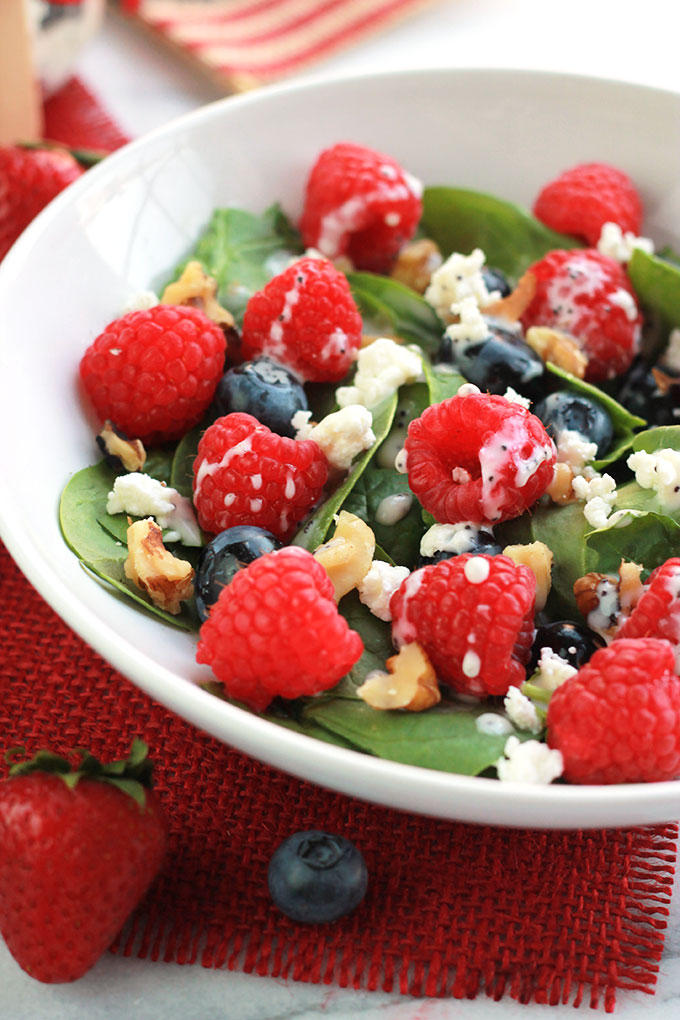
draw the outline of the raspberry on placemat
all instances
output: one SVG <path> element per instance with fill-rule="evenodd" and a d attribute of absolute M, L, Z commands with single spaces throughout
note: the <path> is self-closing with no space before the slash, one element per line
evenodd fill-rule
<path fill-rule="evenodd" d="M 584 238 L 589 245 L 596 246 L 604 224 L 608 222 L 617 224 L 623 232 L 640 233 L 642 220 L 642 202 L 633 182 L 623 171 L 604 163 L 592 162 L 577 165 L 561 174 L 542 188 L 533 206 L 533 214 L 547 226 L 554 230 Z"/>
<path fill-rule="evenodd" d="M 179 438 L 198 422 L 209 405 L 223 371 L 226 343 L 224 332 L 197 307 L 158 305 L 147 310 L 131 312 L 110 323 L 85 352 L 80 364 L 80 375 L 87 394 L 101 420 L 109 420 L 130 437 L 140 439 L 146 443 L 157 443 Z"/>
<path fill-rule="evenodd" d="M 424 507 L 440 523 L 457 523 L 462 521 L 496 523 L 519 516 L 541 496 L 552 480 L 556 454 L 555 448 L 541 421 L 522 406 L 497 395 L 470 393 L 455 396 L 426 409 L 422 415 L 410 423 L 405 444 L 409 485 Z"/>
<path fill-rule="evenodd" d="M 330 258 L 347 255 L 357 268 L 377 272 L 388 272 L 402 245 L 413 236 L 422 212 L 422 186 L 391 157 L 359 145 L 348 143 L 339 143 L 322 152 L 312 170 L 307 185 L 301 227 L 304 243 Z"/>
<path fill-rule="evenodd" d="M 314 440 L 295 440 L 277 435 L 249 414 L 235 412 L 216 420 L 201 437 L 194 466 L 194 504 L 201 527 L 211 533 L 217 533 L 236 525 L 254 525 L 264 529 L 281 539 L 289 538 L 297 525 L 319 498 L 328 476 L 328 462 L 320 447 Z"/>
<path fill-rule="evenodd" d="M 551 697 L 547 717 L 548 745 L 561 751 L 564 761 L 564 776 L 571 783 L 601 784 L 674 780 L 680 775 L 680 681 L 675 673 L 674 649 L 669 642 L 650 638 L 616 640 L 610 646 L 598 650 L 580 671 L 560 685 Z"/>
<path fill-rule="evenodd" d="M 545 326 L 567 333 L 574 338 L 588 360 L 584 378 L 589 381 L 601 381 L 620 375 L 628 369 L 640 345 L 642 317 L 626 272 L 618 262 L 594 249 L 559 249 L 549 253 L 529 268 L 536 280 L 536 291 L 533 299 L 520 319 L 525 330 L 532 326 Z"/>
<path fill-rule="evenodd" d="M 363 652 L 362 639 L 338 612 L 334 597 L 334 588 L 326 571 L 307 550 L 295 546 L 289 546 L 260 557 L 238 572 L 222 591 L 201 631 L 196 661 L 209 664 L 229 696 L 242 701 L 258 711 L 264 711 L 274 696 L 296 698 L 330 689 L 349 671 Z"/>
<path fill-rule="evenodd" d="M 504 555 L 463 554 L 413 572 L 392 597 L 390 607 L 393 620 L 392 635 L 397 647 L 416 640 L 421 644 L 435 669 L 439 680 L 464 693 L 480 697 L 505 694 L 510 686 L 519 686 L 526 678 L 525 665 L 529 659 L 534 631 L 535 576 L 528 567 L 518 565 Z"/>
<path fill-rule="evenodd" d="M 247 360 L 263 355 L 285 366 L 304 382 L 339 381 L 348 373 L 361 342 L 362 321 L 345 277 L 326 259 L 307 257 L 297 261 L 250 298 L 244 315 L 242 337 L 243 356 Z"/>

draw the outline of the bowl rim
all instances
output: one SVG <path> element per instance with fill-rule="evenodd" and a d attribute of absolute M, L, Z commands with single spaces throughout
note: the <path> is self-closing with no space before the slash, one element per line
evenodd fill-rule
<path fill-rule="evenodd" d="M 138 649 L 117 641 L 94 612 L 72 593 L 67 583 L 43 564 L 38 550 L 5 499 L 0 504 L 0 536 L 21 571 L 61 618 L 116 669 L 147 694 L 204 731 L 264 761 L 252 748 L 271 737 L 273 725 L 276 730 L 276 750 L 265 760 L 274 767 L 309 781 L 309 756 L 323 760 L 322 774 L 311 781 L 359 799 L 435 817 L 502 825 L 493 818 L 494 808 L 511 798 L 520 798 L 538 819 L 544 811 L 551 816 L 543 828 L 600 828 L 641 823 L 602 821 L 601 810 L 632 806 L 650 822 L 668 821 L 680 815 L 680 780 L 651 783 L 581 786 L 562 784 L 543 786 L 461 775 L 396 762 L 327 743 L 282 727 L 217 698 L 169 670 Z M 680 106 L 680 92 L 630 81 L 560 71 L 478 67 L 456 68 L 442 66 L 431 68 L 384 69 L 374 72 L 321 74 L 267 86 L 242 95 L 221 98 L 179 116 L 121 147 L 69 186 L 42 211 L 18 239 L 0 266 L 0 302 L 11 286 L 45 227 L 81 194 L 98 188 L 99 179 L 149 146 L 181 130 L 223 116 L 223 111 L 267 102 L 269 98 L 309 92 L 320 87 L 341 88 L 350 83 L 447 77 L 498 79 L 548 80 L 566 85 L 576 81 L 604 90 L 609 88 L 669 98 Z M 414 800 L 424 781 L 435 794 L 446 795 L 441 810 Z M 467 801 L 483 800 L 484 810 L 480 812 L 471 803 L 460 813 L 452 803 L 459 792 Z M 567 820 L 581 804 L 585 817 L 577 825 Z M 385 789 L 396 784 L 398 795 L 385 799 Z M 670 800 L 677 801 L 677 814 L 666 812 Z M 224 737 L 224 720 L 237 741 Z M 367 783 L 373 792 L 361 791 Z"/>

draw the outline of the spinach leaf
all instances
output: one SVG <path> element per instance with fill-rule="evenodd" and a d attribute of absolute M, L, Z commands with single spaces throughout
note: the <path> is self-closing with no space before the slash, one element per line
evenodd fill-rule
<path fill-rule="evenodd" d="M 177 269 L 174 278 L 179 276 L 188 262 L 196 258 L 207 273 L 218 281 L 218 298 L 240 324 L 248 300 L 255 291 L 262 289 L 271 277 L 284 268 L 286 255 L 292 256 L 301 254 L 303 249 L 299 235 L 276 203 L 259 216 L 243 210 L 232 208 L 216 210 L 208 226 L 191 253 Z"/>
<path fill-rule="evenodd" d="M 627 268 L 629 277 L 634 290 L 645 308 L 658 313 L 670 327 L 680 327 L 680 266 L 655 255 L 649 254 L 639 249 L 635 249 Z"/>
<path fill-rule="evenodd" d="M 423 197 L 423 213 L 421 224 L 424 234 L 435 241 L 446 258 L 453 252 L 468 254 L 476 247 L 484 249 L 488 266 L 500 269 L 515 281 L 534 262 L 553 249 L 579 247 L 577 239 L 553 231 L 547 228 L 522 207 L 487 194 L 470 190 L 440 186 L 426 188 Z"/>
<path fill-rule="evenodd" d="M 618 460 L 633 444 L 634 430 L 646 424 L 645 420 L 631 413 L 613 398 L 596 386 L 577 377 L 548 361 L 546 368 L 565 383 L 566 388 L 597 401 L 610 416 L 614 430 L 614 436 L 611 448 L 603 457 L 592 462 L 593 467 L 599 471 Z"/>
<path fill-rule="evenodd" d="M 586 566 L 588 571 L 617 574 L 622 559 L 631 560 L 644 566 L 647 572 L 662 564 L 670 557 L 680 555 L 680 524 L 669 516 L 649 511 L 623 520 L 614 526 L 590 532 L 586 537 Z"/>
<path fill-rule="evenodd" d="M 407 477 L 390 468 L 381 468 L 372 463 L 357 482 L 345 501 L 342 508 L 361 518 L 372 528 L 378 543 L 388 554 L 395 563 L 412 566 L 419 553 L 420 541 L 426 529 L 421 512 L 421 505 L 411 493 Z M 382 500 L 400 492 L 411 497 L 412 502 L 407 514 L 394 525 L 380 524 L 376 515 Z"/>
<path fill-rule="evenodd" d="M 351 628 L 359 633 L 364 643 L 364 650 L 361 657 L 344 678 L 333 688 L 321 697 L 325 699 L 342 697 L 357 699 L 356 689 L 363 684 L 368 674 L 374 670 L 385 670 L 386 659 L 395 654 L 391 636 L 391 625 L 375 616 L 360 600 L 357 592 L 354 590 L 343 597 L 339 604 L 339 611 Z M 320 699 L 312 699 L 315 703 Z"/>
<path fill-rule="evenodd" d="M 420 345 L 428 353 L 437 353 L 445 327 L 436 313 L 420 294 L 396 280 L 366 272 L 352 272 L 347 277 L 356 303 L 362 315 L 372 328 Z"/>
<path fill-rule="evenodd" d="M 203 424 L 196 427 L 188 432 L 179 442 L 176 447 L 169 474 L 169 484 L 185 497 L 192 498 L 193 494 L 193 464 L 197 454 L 199 441 L 207 425 Z"/>
<path fill-rule="evenodd" d="M 124 574 L 121 567 L 120 576 L 110 576 L 102 570 L 99 564 L 91 564 L 81 559 L 81 566 L 90 574 L 106 586 L 114 589 L 114 593 L 118 593 L 124 596 L 126 600 L 131 600 L 145 610 L 162 621 L 185 631 L 199 631 L 199 622 L 193 608 L 193 604 L 185 603 L 180 613 L 176 615 L 165 612 L 145 597 L 144 593 L 134 585 Z"/>
<path fill-rule="evenodd" d="M 360 700 L 336 699 L 307 705 L 303 719 L 313 721 L 369 753 L 385 759 L 458 774 L 477 775 L 493 765 L 502 755 L 509 734 L 495 735 L 481 733 L 475 724 L 479 715 L 489 711 L 489 706 L 469 707 L 445 701 L 431 709 L 418 713 L 403 711 L 377 711 Z M 532 733 L 513 731 L 520 740 L 531 739 Z"/>
<path fill-rule="evenodd" d="M 389 432 L 397 405 L 397 396 L 395 395 L 380 403 L 373 411 L 373 430 L 376 440 L 372 447 L 363 453 L 354 464 L 346 478 L 328 498 L 317 509 L 298 531 L 290 543 L 309 550 L 313 550 L 324 541 L 334 517 L 338 512 L 373 457 L 376 451 Z"/>
<path fill-rule="evenodd" d="M 439 403 L 455 395 L 460 387 L 466 383 L 466 379 L 455 370 L 441 365 L 432 365 L 424 359 L 424 372 L 429 392 L 429 404 Z"/>
<path fill-rule="evenodd" d="M 634 452 L 643 451 L 649 453 L 653 453 L 661 449 L 668 448 L 675 450 L 680 450 L 680 425 L 672 426 L 659 426 L 637 434 L 632 441 L 632 448 Z"/>

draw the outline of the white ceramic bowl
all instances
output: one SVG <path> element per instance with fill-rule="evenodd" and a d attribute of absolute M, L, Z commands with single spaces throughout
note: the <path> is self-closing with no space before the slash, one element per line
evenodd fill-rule
<path fill-rule="evenodd" d="M 557 172 L 582 160 L 606 160 L 627 170 L 639 185 L 648 211 L 644 230 L 659 242 L 680 242 L 680 192 L 676 167 L 680 96 L 643 87 L 555 74 L 510 71 L 428 70 L 289 85 L 222 101 L 187 116 L 130 145 L 87 174 L 45 210 L 21 238 L 0 269 L 0 507 L 0 533 L 26 575 L 57 612 L 114 666 L 168 708 L 224 741 L 279 768 L 337 790 L 410 811 L 473 822 L 538 827 L 603 827 L 667 821 L 680 817 L 680 782 L 612 787 L 532 787 L 459 776 L 388 762 L 297 735 L 214 698 L 195 685 L 210 675 L 194 663 L 194 640 L 113 598 L 85 574 L 62 540 L 57 519 L 59 493 L 71 473 L 93 461 L 92 433 L 76 392 L 76 369 L 82 352 L 134 292 L 160 284 L 194 241 L 215 206 L 233 204 L 259 211 L 278 198 L 292 217 L 299 214 L 304 177 L 321 148 L 338 140 L 352 140 L 389 152 L 425 182 L 468 186 L 530 205 L 538 188 Z"/>

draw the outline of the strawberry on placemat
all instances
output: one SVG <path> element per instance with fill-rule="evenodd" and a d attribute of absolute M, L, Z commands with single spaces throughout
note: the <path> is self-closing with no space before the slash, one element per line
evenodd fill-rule
<path fill-rule="evenodd" d="M 37 214 L 64 188 L 83 173 L 83 169 L 69 151 L 58 149 L 29 149 L 12 146 L 0 148 L 0 260 L 4 256 L 14 242 Z"/>

